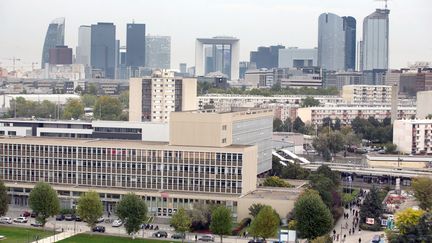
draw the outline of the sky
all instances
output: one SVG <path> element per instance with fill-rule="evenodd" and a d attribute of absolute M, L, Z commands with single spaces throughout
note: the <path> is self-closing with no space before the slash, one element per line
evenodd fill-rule
<path fill-rule="evenodd" d="M 357 21 L 357 40 L 361 39 L 363 19 L 377 8 L 384 8 L 384 2 L 373 0 L 36 0 L 0 0 L 0 66 L 12 65 L 10 59 L 14 57 L 22 59 L 16 67 L 30 68 L 32 62 L 40 62 L 43 44 L 47 28 L 50 22 L 57 17 L 66 17 L 65 44 L 75 49 L 77 43 L 79 26 L 94 24 L 98 22 L 113 22 L 116 26 L 116 34 L 122 45 L 126 44 L 126 23 L 146 23 L 146 33 L 154 35 L 171 35 L 171 68 L 178 68 L 178 63 L 185 62 L 190 66 L 194 66 L 195 38 L 222 36 L 233 36 L 240 39 L 240 61 L 249 61 L 249 52 L 255 50 L 259 46 L 266 46 L 278 44 L 308 48 L 317 47 L 318 17 L 321 13 L 330 12 L 342 16 L 353 16 Z M 401 68 L 417 61 L 432 61 L 432 0 L 390 0 L 388 4 L 390 11 L 390 68 Z"/>

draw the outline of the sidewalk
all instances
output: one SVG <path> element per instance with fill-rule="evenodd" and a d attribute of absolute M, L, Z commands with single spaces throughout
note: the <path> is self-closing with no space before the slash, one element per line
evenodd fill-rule
<path fill-rule="evenodd" d="M 77 234 L 78 234 L 78 232 L 74 233 L 73 231 L 67 231 L 54 235 L 53 236 L 38 240 L 39 241 L 35 241 L 32 243 L 50 243 L 62 240 L 73 236 Z"/>

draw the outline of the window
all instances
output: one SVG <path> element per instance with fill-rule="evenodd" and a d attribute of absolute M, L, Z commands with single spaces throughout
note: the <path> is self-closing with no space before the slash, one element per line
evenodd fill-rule
<path fill-rule="evenodd" d="M 223 138 L 222 141 L 222 143 L 226 143 L 226 138 Z"/>
<path fill-rule="evenodd" d="M 226 131 L 227 129 L 227 125 L 223 125 L 222 128 L 223 131 Z"/>

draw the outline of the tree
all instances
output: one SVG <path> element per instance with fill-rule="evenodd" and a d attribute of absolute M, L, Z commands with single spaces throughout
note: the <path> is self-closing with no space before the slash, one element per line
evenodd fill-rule
<path fill-rule="evenodd" d="M 147 217 L 147 213 L 148 209 L 144 201 L 140 197 L 133 193 L 128 193 L 121 199 L 117 206 L 116 211 L 117 216 L 124 222 L 125 228 L 127 233 L 132 235 L 133 239 L 135 233 L 140 230 L 141 223 L 143 224 Z"/>
<path fill-rule="evenodd" d="M 85 107 L 93 107 L 95 105 L 97 98 L 97 96 L 89 94 L 85 94 L 81 96 L 81 101 Z"/>
<path fill-rule="evenodd" d="M 273 131 L 276 132 L 282 132 L 283 130 L 283 126 L 281 125 L 283 125 L 282 121 L 278 118 L 275 118 L 273 121 Z"/>
<path fill-rule="evenodd" d="M 174 227 L 175 231 L 180 233 L 183 235 L 182 242 L 184 242 L 184 237 L 186 232 L 189 231 L 192 223 L 191 219 L 187 213 L 184 208 L 179 208 L 177 212 L 173 215 L 170 221 L 171 225 Z"/>
<path fill-rule="evenodd" d="M 344 138 L 340 131 L 332 132 L 334 131 L 331 131 L 327 132 L 322 132 L 314 139 L 312 144 L 317 151 L 323 155 L 327 150 L 334 154 L 343 150 L 344 148 Z"/>
<path fill-rule="evenodd" d="M 322 119 L 322 127 L 325 128 L 330 128 L 330 130 L 333 129 L 333 122 L 331 118 L 330 117 L 326 117 Z"/>
<path fill-rule="evenodd" d="M 333 243 L 333 241 L 329 235 L 327 234 L 316 238 L 311 241 L 311 243 Z"/>
<path fill-rule="evenodd" d="M 97 88 L 95 84 L 94 83 L 90 83 L 86 90 L 87 95 L 88 94 L 97 96 L 95 95 L 97 95 Z"/>
<path fill-rule="evenodd" d="M 315 107 L 320 105 L 320 104 L 319 100 L 317 100 L 310 96 L 306 97 L 306 98 L 302 100 L 301 107 Z"/>
<path fill-rule="evenodd" d="M 122 112 L 121 104 L 119 100 L 116 98 L 108 96 L 102 96 L 97 99 L 97 100 L 94 107 L 94 116 L 96 119 L 107 120 L 118 120 Z"/>
<path fill-rule="evenodd" d="M 415 177 L 412 182 L 412 189 L 414 193 L 414 197 L 416 198 L 419 203 L 420 208 L 424 210 L 429 211 L 432 209 L 432 179 L 428 177 Z"/>
<path fill-rule="evenodd" d="M 251 232 L 254 237 L 260 237 L 264 239 L 264 240 L 271 237 L 275 236 L 277 233 L 278 228 L 280 224 L 280 219 L 278 215 L 274 210 L 272 207 L 266 205 L 260 210 L 258 214 L 252 222 L 250 229 Z"/>
<path fill-rule="evenodd" d="M 296 117 L 296 118 L 293 123 L 293 130 L 294 132 L 303 133 L 305 132 L 305 124 L 301 119 L 300 117 Z"/>
<path fill-rule="evenodd" d="M 388 153 L 395 153 L 397 149 L 397 145 L 392 143 L 387 143 L 385 146 L 385 152 Z"/>
<path fill-rule="evenodd" d="M 260 211 L 265 205 L 259 203 L 256 203 L 252 204 L 249 208 L 249 215 L 250 215 L 255 218 L 258 214 Z"/>
<path fill-rule="evenodd" d="M 277 176 L 270 176 L 265 179 L 263 184 L 264 186 L 273 187 L 293 187 L 289 183 L 281 179 Z"/>
<path fill-rule="evenodd" d="M 419 224 L 421 218 L 425 213 L 425 211 L 421 210 L 415 210 L 411 208 L 408 208 L 404 210 L 397 213 L 396 212 L 395 219 L 395 224 L 399 230 L 401 234 L 406 234 L 415 231 L 415 227 Z"/>
<path fill-rule="evenodd" d="M 8 209 L 8 202 L 7 189 L 3 181 L 0 181 L 0 216 L 4 216 L 7 213 Z"/>
<path fill-rule="evenodd" d="M 79 85 L 75 88 L 74 92 L 78 94 L 81 94 L 83 92 L 83 88 Z"/>
<path fill-rule="evenodd" d="M 214 209 L 214 205 L 210 204 L 196 203 L 191 210 L 188 210 L 188 214 L 192 220 L 192 228 L 197 229 L 208 229 L 209 224 L 210 224 L 212 212 Z"/>
<path fill-rule="evenodd" d="M 292 123 L 291 118 L 287 117 L 289 118 L 286 118 L 283 125 L 285 133 L 286 132 L 292 132 Z"/>
<path fill-rule="evenodd" d="M 294 206 L 294 211 L 295 219 L 297 223 L 297 228 L 300 232 L 301 236 L 308 239 L 314 239 L 319 236 L 323 235 L 327 233 L 332 229 L 333 225 L 333 219 L 331 213 L 329 209 L 324 203 L 317 192 L 313 190 L 308 190 L 303 193 L 299 197 Z"/>
<path fill-rule="evenodd" d="M 334 130 L 340 130 L 342 126 L 341 121 L 337 116 L 334 123 Z"/>
<path fill-rule="evenodd" d="M 64 109 L 63 116 L 64 119 L 79 119 L 84 113 L 84 106 L 79 99 L 69 99 L 66 104 Z"/>
<path fill-rule="evenodd" d="M 389 117 L 385 117 L 387 118 L 384 118 L 382 123 L 383 123 L 384 126 L 390 126 L 391 124 L 391 118 Z"/>
<path fill-rule="evenodd" d="M 351 148 L 353 146 L 359 145 L 361 142 L 361 138 L 357 135 L 351 131 L 349 132 L 343 136 L 344 140 L 344 144 L 349 146 L 347 147 Z"/>
<path fill-rule="evenodd" d="M 374 186 L 366 196 L 363 203 L 360 208 L 360 226 L 363 228 L 367 228 L 362 226 L 366 222 L 366 218 L 373 218 L 375 223 L 371 226 L 369 226 L 369 229 L 375 231 L 380 230 L 380 222 L 379 218 L 381 215 L 383 210 L 382 209 L 382 202 L 380 198 L 378 190 Z"/>
<path fill-rule="evenodd" d="M 222 243 L 223 237 L 223 235 L 226 235 L 231 233 L 232 227 L 232 223 L 231 210 L 224 206 L 218 206 L 213 212 L 211 217 L 210 230 L 215 234 L 219 235 Z"/>
<path fill-rule="evenodd" d="M 426 119 L 432 119 L 432 114 L 428 114 L 426 117 Z"/>
<path fill-rule="evenodd" d="M 29 197 L 29 205 L 32 210 L 38 214 L 37 219 L 44 227 L 47 218 L 55 215 L 59 212 L 60 208 L 60 202 L 57 193 L 48 183 L 44 182 L 38 182 L 35 186 L 31 191 Z"/>
<path fill-rule="evenodd" d="M 91 229 L 94 228 L 100 217 L 102 216 L 103 212 L 103 206 L 98 193 L 94 191 L 88 191 L 80 196 L 77 206 L 77 212 L 80 217 L 83 221 L 87 222 L 87 224 Z"/>
<path fill-rule="evenodd" d="M 124 91 L 120 93 L 119 98 L 120 101 L 124 109 L 125 108 L 129 108 L 129 91 Z"/>

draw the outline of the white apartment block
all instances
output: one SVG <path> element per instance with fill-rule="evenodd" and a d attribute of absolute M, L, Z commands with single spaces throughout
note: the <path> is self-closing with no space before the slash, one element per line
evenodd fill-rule
<path fill-rule="evenodd" d="M 394 122 L 393 137 L 393 143 L 397 145 L 397 150 L 403 153 L 414 154 L 425 154 L 432 155 L 432 120 L 428 119 L 422 120 L 397 120 Z"/>
<path fill-rule="evenodd" d="M 387 104 L 391 102 L 391 98 L 392 86 L 382 85 L 344 85 L 342 89 L 342 97 L 345 102 L 350 103 L 368 103 L 383 104 L 383 103 Z"/>
<path fill-rule="evenodd" d="M 321 125 L 323 118 L 329 117 L 333 120 L 339 118 L 342 122 L 342 124 L 350 124 L 356 117 L 365 118 L 374 117 L 378 120 L 381 121 L 386 118 L 391 118 L 391 106 L 374 106 L 368 105 L 366 106 L 358 105 L 351 106 L 347 105 L 342 106 L 335 106 L 315 107 L 311 107 L 299 108 L 297 112 L 302 121 L 306 123 L 310 123 L 316 125 Z M 398 112 L 397 119 L 409 119 L 416 114 L 416 108 L 411 106 L 412 107 L 404 107 L 398 106 Z"/>

